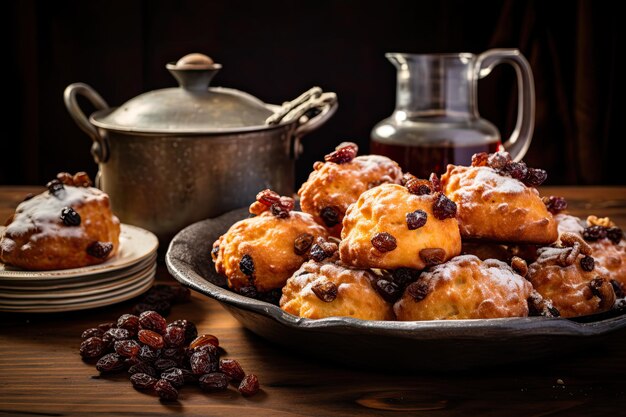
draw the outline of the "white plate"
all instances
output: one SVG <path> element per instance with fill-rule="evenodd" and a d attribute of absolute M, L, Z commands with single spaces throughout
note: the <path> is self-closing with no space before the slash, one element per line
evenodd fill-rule
<path fill-rule="evenodd" d="M 143 260 L 153 254 L 158 247 L 158 240 L 154 234 L 144 229 L 126 224 L 121 224 L 120 245 L 118 253 L 112 258 L 101 264 L 78 268 L 61 270 L 41 271 L 28 271 L 8 266 L 0 262 L 0 279 L 5 280 L 29 280 L 33 279 L 42 280 L 50 280 L 97 274 L 118 270 L 130 266 Z M 4 227 L 0 228 L 0 234 L 2 234 Z"/>
<path fill-rule="evenodd" d="M 20 292 L 26 291 L 31 292 L 54 291 L 65 289 L 96 286 L 107 282 L 111 282 L 128 277 L 144 270 L 155 264 L 157 256 L 156 252 L 148 258 L 136 264 L 126 268 L 106 273 L 90 275 L 83 277 L 82 276 L 43 281 L 30 279 L 26 280 L 17 280 L 13 279 L 7 280 L 0 279 L 0 297 L 5 293 Z"/>
<path fill-rule="evenodd" d="M 149 275 L 155 273 L 156 267 L 156 263 L 130 275 L 110 282 L 105 282 L 97 285 L 68 289 L 63 289 L 55 291 L 46 290 L 42 291 L 6 291 L 0 292 L 0 305 L 11 300 L 30 300 L 33 304 L 43 300 L 78 298 L 115 291 L 122 288 L 127 288 L 139 281 L 143 280 Z"/>
<path fill-rule="evenodd" d="M 100 305 L 112 304 L 133 297 L 127 295 L 132 294 L 137 295 L 146 290 L 153 284 L 155 275 L 154 271 L 150 271 L 150 273 L 145 275 L 142 279 L 132 284 L 119 289 L 101 294 L 91 295 L 83 297 L 76 297 L 64 299 L 44 300 L 38 300 L 34 302 L 31 300 L 4 300 L 0 301 L 0 310 L 7 311 L 27 310 L 49 308 L 70 308 L 78 306 L 89 305 L 93 303 L 105 303 Z"/>

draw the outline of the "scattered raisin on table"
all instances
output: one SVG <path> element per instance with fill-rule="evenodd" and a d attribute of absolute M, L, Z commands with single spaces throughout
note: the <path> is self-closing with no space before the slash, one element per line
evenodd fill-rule
<path fill-rule="evenodd" d="M 141 390 L 146 390 L 154 388 L 157 381 L 153 376 L 145 373 L 136 373 L 130 376 L 130 380 L 134 388 Z"/>
<path fill-rule="evenodd" d="M 178 391 L 173 387 L 171 383 L 164 379 L 160 379 L 154 384 L 154 389 L 158 396 L 163 400 L 169 401 L 173 401 L 177 400 L 178 396 Z"/>
<path fill-rule="evenodd" d="M 246 396 L 250 396 L 254 395 L 258 392 L 260 388 L 258 379 L 256 375 L 252 374 L 247 374 L 241 382 L 238 389 L 242 395 Z"/>
<path fill-rule="evenodd" d="M 245 372 L 241 366 L 236 360 L 232 359 L 222 359 L 219 364 L 219 368 L 220 372 L 224 373 L 229 379 L 236 382 L 240 382 L 245 376 Z"/>
<path fill-rule="evenodd" d="M 200 388 L 204 391 L 218 391 L 225 390 L 228 386 L 228 379 L 226 375 L 222 373 L 215 372 L 211 373 L 208 373 L 201 376 L 198 381 Z"/>

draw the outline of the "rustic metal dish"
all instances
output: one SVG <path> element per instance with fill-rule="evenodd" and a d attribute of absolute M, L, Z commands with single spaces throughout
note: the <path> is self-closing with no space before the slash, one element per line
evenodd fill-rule
<path fill-rule="evenodd" d="M 215 272 L 210 254 L 212 243 L 235 222 L 247 217 L 247 209 L 238 209 L 218 217 L 193 224 L 178 233 L 171 243 L 166 255 L 166 264 L 173 276 L 183 284 L 220 302 L 243 326 L 274 343 L 292 348 L 296 352 L 321 356 L 346 364 L 369 368 L 378 367 L 404 369 L 460 369 L 530 360 L 555 354 L 561 355 L 566 352 L 621 339 L 625 336 L 626 315 L 616 311 L 578 319 L 548 319 L 540 317 L 476 320 L 427 321 L 418 322 L 366 321 L 349 318 L 303 319 L 284 312 L 277 306 L 239 295 L 225 288 L 226 280 Z"/>

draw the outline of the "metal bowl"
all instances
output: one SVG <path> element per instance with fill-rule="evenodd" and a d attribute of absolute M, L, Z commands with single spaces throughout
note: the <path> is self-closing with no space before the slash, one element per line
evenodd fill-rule
<path fill-rule="evenodd" d="M 226 287 L 226 279 L 215 272 L 210 254 L 213 242 L 234 223 L 248 216 L 247 209 L 242 208 L 213 219 L 205 220 L 191 225 L 178 233 L 172 241 L 166 255 L 166 264 L 171 274 L 184 285 L 218 301 L 246 328 L 268 340 L 302 354 L 319 356 L 349 365 L 370 369 L 374 367 L 394 368 L 404 370 L 428 369 L 439 370 L 463 369 L 532 360 L 551 355 L 556 355 L 598 344 L 622 340 L 626 334 L 626 315 L 616 311 L 577 319 L 557 319 L 538 317 L 495 319 L 404 322 L 396 321 L 369 321 L 340 317 L 314 320 L 296 317 L 283 311 L 277 306 L 237 294 Z"/>

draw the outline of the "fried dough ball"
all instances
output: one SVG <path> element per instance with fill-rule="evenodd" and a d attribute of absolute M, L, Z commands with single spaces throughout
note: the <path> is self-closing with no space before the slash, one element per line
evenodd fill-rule
<path fill-rule="evenodd" d="M 551 299 L 554 305 L 563 317 L 577 317 L 602 312 L 612 308 L 616 298 L 613 288 L 609 280 L 609 272 L 591 257 L 592 249 L 578 236 L 572 233 L 566 233 L 560 236 L 562 243 L 569 246 L 559 248 L 547 247 L 539 249 L 537 261 L 529 265 L 528 278 L 533 286 L 543 297 Z"/>
<path fill-rule="evenodd" d="M 28 270 L 51 270 L 75 268 L 102 263 L 116 254 L 119 248 L 120 222 L 112 213 L 108 195 L 98 189 L 89 186 L 91 182 L 85 173 L 80 172 L 73 176 L 67 173 L 58 174 L 58 179 L 48 182 L 48 190 L 19 204 L 15 212 L 7 222 L 7 226 L 0 240 L 0 260 L 7 264 Z"/>
<path fill-rule="evenodd" d="M 341 260 L 348 265 L 365 268 L 395 269 L 400 268 L 423 269 L 428 266 L 444 262 L 460 253 L 461 245 L 458 223 L 454 217 L 455 211 L 453 203 L 440 193 L 418 195 L 410 193 L 406 187 L 394 184 L 383 184 L 364 192 L 355 204 L 350 206 L 343 221 L 342 240 L 339 247 Z"/>
<path fill-rule="evenodd" d="M 474 255 L 462 255 L 422 273 L 419 279 L 407 287 L 402 297 L 394 306 L 394 311 L 398 320 L 407 321 L 461 319 L 480 319 L 529 316 L 528 300 L 533 291 L 531 284 L 503 262 L 493 259 L 482 261 Z"/>
<path fill-rule="evenodd" d="M 327 231 L 315 221 L 310 214 L 290 210 L 293 206 L 293 200 L 287 198 L 291 208 L 282 209 L 279 203 L 264 204 L 258 201 L 251 205 L 251 211 L 259 214 L 255 217 L 245 219 L 236 223 L 214 243 L 212 254 L 216 271 L 227 277 L 229 287 L 239 292 L 250 294 L 250 287 L 256 292 L 262 293 L 281 288 L 289 277 L 307 260 L 308 252 L 317 238 L 327 238 Z M 265 201 L 259 192 L 257 199 Z M 275 195 L 277 203 L 280 197 Z"/>
<path fill-rule="evenodd" d="M 477 166 L 469 167 L 449 165 L 447 171 L 441 178 L 444 193 L 458 205 L 458 220 L 462 237 L 466 239 L 475 239 L 499 242 L 538 244 L 550 244 L 558 238 L 556 223 L 539 196 L 536 189 L 525 185 L 519 180 L 502 175 L 492 168 L 485 166 Z"/>
<path fill-rule="evenodd" d="M 285 311 L 296 316 L 314 319 L 330 317 L 351 317 L 366 320 L 394 320 L 391 304 L 386 302 L 371 285 L 376 278 L 370 271 L 349 267 L 336 260 L 326 260 L 322 262 L 312 260 L 303 264 L 299 270 L 288 280 L 282 291 L 282 297 L 280 301 L 280 307 Z"/>
<path fill-rule="evenodd" d="M 327 162 L 315 162 L 314 169 L 308 179 L 301 187 L 297 194 L 301 197 L 301 205 L 302 211 L 313 215 L 318 223 L 325 226 L 333 236 L 340 237 L 343 217 L 349 205 L 355 202 L 363 192 L 377 185 L 385 183 L 400 183 L 402 176 L 401 169 L 397 163 L 386 157 L 378 155 L 366 155 L 352 158 L 346 157 L 342 158 L 333 156 L 347 147 L 356 146 L 352 144 L 342 144 L 335 152 L 327 156 Z"/>

